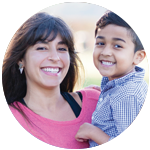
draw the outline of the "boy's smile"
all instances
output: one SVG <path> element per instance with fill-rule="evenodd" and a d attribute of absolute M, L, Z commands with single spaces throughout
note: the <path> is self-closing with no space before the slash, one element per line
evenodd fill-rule
<path fill-rule="evenodd" d="M 136 57 L 136 53 L 134 53 L 134 49 L 135 47 L 130 34 L 129 33 L 126 28 L 111 24 L 110 24 L 101 29 L 99 29 L 97 33 L 94 51 L 93 56 L 94 63 L 97 69 L 98 69 L 102 76 L 106 76 L 111 80 L 119 78 L 133 71 L 134 71 L 135 64 L 134 62 Z"/>

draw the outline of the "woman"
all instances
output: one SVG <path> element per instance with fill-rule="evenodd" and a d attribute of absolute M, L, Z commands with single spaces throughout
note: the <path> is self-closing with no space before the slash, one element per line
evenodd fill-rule
<path fill-rule="evenodd" d="M 7 102 L 12 112 L 18 121 L 26 130 L 39 139 L 49 144 L 60 147 L 67 148 L 87 148 L 89 146 L 87 141 L 80 143 L 75 140 L 75 136 L 80 126 L 81 125 L 86 122 L 91 122 L 91 117 L 94 110 L 100 93 L 95 90 L 82 90 L 72 94 L 75 85 L 78 79 L 79 68 L 78 67 L 78 62 L 81 63 L 74 49 L 73 37 L 71 32 L 67 25 L 60 19 L 49 15 L 45 13 L 37 13 L 26 21 L 18 30 L 14 36 L 7 50 L 3 65 L 3 71 L 2 76 L 4 92 Z"/>

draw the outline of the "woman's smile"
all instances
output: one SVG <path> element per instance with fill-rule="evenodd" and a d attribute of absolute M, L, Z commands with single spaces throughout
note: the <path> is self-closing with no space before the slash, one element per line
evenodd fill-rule
<path fill-rule="evenodd" d="M 61 72 L 61 68 L 57 67 L 42 67 L 41 69 L 46 75 L 55 76 L 59 76 L 57 75 Z"/>
<path fill-rule="evenodd" d="M 38 42 L 33 46 L 28 49 L 24 59 L 23 58 L 22 63 L 24 63 L 27 81 L 28 83 L 30 82 L 34 83 L 33 85 L 37 84 L 42 86 L 51 87 L 57 87 L 62 82 L 68 71 L 70 64 L 70 58 L 68 48 L 66 44 L 63 41 L 60 35 L 58 34 L 54 40 L 49 42 Z M 40 46 L 40 50 L 39 48 Z"/>

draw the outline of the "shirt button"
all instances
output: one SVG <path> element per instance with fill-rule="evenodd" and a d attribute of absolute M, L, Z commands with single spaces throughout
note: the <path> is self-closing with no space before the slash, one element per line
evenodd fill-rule
<path fill-rule="evenodd" d="M 103 99 L 104 98 L 100 98 L 99 101 L 101 102 Z"/>

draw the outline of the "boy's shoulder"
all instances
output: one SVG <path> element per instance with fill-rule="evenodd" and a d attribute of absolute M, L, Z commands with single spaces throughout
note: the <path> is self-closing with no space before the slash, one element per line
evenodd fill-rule
<path fill-rule="evenodd" d="M 116 86 L 113 90 L 112 92 L 111 90 L 111 99 L 110 101 L 113 105 L 116 102 L 120 102 L 125 100 L 126 102 L 129 99 L 133 99 L 142 103 L 143 103 L 146 97 L 147 91 L 148 91 L 148 87 L 147 83 L 143 80 L 142 82 L 137 82 L 131 81 L 126 83 L 122 85 Z"/>
<path fill-rule="evenodd" d="M 109 90 L 111 97 L 111 98 L 113 102 L 116 98 L 117 101 L 121 101 L 120 100 L 128 97 L 132 97 L 138 99 L 145 99 L 148 89 L 148 86 L 144 79 L 145 72 L 144 69 L 136 66 L 135 68 L 135 72 L 130 73 L 123 77 L 113 81 L 114 86 L 113 88 Z"/>

